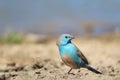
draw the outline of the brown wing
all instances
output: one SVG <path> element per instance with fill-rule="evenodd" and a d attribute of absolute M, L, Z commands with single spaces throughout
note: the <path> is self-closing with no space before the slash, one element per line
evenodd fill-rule
<path fill-rule="evenodd" d="M 77 53 L 80 58 L 82 58 L 82 59 L 86 64 L 90 64 L 89 63 L 87 59 L 80 50 L 76 47 L 77 49 Z"/>

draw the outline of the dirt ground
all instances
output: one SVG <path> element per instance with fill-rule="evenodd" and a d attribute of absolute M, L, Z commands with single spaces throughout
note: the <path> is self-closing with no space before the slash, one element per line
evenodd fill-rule
<path fill-rule="evenodd" d="M 79 37 L 72 41 L 84 54 L 88 59 L 91 65 L 95 67 L 95 68 L 103 73 L 102 75 L 96 74 L 88 70 L 83 68 L 79 69 L 75 69 L 71 72 L 75 74 L 69 74 L 68 76 L 67 72 L 70 68 L 65 65 L 62 61 L 59 55 L 58 49 L 56 45 L 56 38 L 52 39 L 46 43 L 38 43 L 40 44 L 35 43 L 31 43 L 15 44 L 1 44 L 0 47 L 0 80 L 84 80 L 120 80 L 120 37 L 90 37 Z"/>

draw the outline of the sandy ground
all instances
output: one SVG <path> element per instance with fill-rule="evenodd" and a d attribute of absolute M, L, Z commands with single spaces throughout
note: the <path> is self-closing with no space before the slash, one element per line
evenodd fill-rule
<path fill-rule="evenodd" d="M 116 37 L 102 38 L 93 38 L 86 37 L 82 38 L 76 38 L 75 40 L 71 41 L 79 47 L 79 48 L 84 54 L 88 59 L 91 65 L 95 67 L 95 68 L 103 73 L 102 75 L 99 75 L 87 70 L 87 69 L 80 68 L 82 69 L 75 69 L 71 72 L 75 74 L 69 74 L 68 76 L 67 72 L 70 68 L 65 65 L 64 64 L 61 59 L 59 55 L 58 49 L 55 42 L 56 42 L 56 38 L 51 40 L 47 43 L 39 44 L 29 43 L 25 43 L 16 45 L 12 45 L 8 44 L 0 45 L 0 80 L 84 80 L 120 80 L 120 38 Z"/>

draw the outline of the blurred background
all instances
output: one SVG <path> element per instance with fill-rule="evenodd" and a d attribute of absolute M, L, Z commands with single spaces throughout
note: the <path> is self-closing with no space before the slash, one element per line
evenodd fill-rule
<path fill-rule="evenodd" d="M 6 33 L 10 31 L 13 32 L 11 31 L 22 33 L 29 33 L 50 35 L 54 35 L 63 33 L 67 33 L 83 35 L 85 34 L 94 35 L 111 34 L 109 33 L 115 34 L 115 35 L 120 33 L 120 0 L 33 0 L 0 0 L 0 33 L 1 35 Z"/>
<path fill-rule="evenodd" d="M 82 79 L 87 80 L 91 80 L 91 78 L 95 80 L 102 80 L 100 79 L 107 80 L 120 80 L 120 23 L 120 0 L 0 0 L 0 80 L 15 80 L 15 78 L 18 77 L 16 80 L 35 80 L 33 79 L 40 80 L 77 80 Z M 72 41 L 84 54 L 88 59 L 91 64 L 97 69 L 106 74 L 98 76 L 85 69 L 81 69 L 81 71 L 77 73 L 78 74 L 73 76 L 67 77 L 65 73 L 69 70 L 69 67 L 65 66 L 60 58 L 58 49 L 56 43 L 57 37 L 64 33 L 68 33 L 73 35 L 77 38 Z M 36 79 L 37 74 L 39 78 Z"/>

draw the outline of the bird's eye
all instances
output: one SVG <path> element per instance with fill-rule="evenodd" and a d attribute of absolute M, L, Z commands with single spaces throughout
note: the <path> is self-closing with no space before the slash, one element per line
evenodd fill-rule
<path fill-rule="evenodd" d="M 65 38 L 68 38 L 68 36 L 65 36 Z"/>

